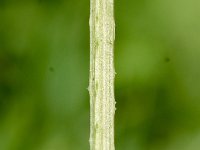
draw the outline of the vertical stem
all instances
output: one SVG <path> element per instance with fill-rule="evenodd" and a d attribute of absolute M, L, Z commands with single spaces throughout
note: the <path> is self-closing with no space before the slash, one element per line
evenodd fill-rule
<path fill-rule="evenodd" d="M 114 67 L 114 56 L 113 56 L 115 32 L 114 13 L 114 0 L 91 0 L 90 21 L 90 82 L 89 88 L 90 96 L 90 150 L 114 150 L 114 116 L 115 110 L 114 87 L 114 78 L 115 74 Z"/>

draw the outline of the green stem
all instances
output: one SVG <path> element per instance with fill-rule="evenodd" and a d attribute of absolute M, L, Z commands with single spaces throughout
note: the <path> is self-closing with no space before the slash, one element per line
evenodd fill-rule
<path fill-rule="evenodd" d="M 115 34 L 114 11 L 114 4 L 113 0 L 91 0 L 90 21 L 90 83 L 89 87 L 90 97 L 90 110 L 91 108 L 90 117 L 90 150 L 114 150 L 114 116 L 115 110 L 114 87 L 114 78 L 115 74 L 114 67 L 114 42 Z"/>

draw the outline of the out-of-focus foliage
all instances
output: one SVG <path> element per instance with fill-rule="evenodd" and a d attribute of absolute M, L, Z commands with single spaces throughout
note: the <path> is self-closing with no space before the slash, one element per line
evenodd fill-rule
<path fill-rule="evenodd" d="M 89 72 L 89 0 L 0 0 L 0 150 L 89 150 L 89 98 L 87 89 Z M 200 68 L 200 22 L 199 18 L 200 10 L 200 0 L 168 0 L 164 1 L 156 0 L 151 1 L 143 0 L 125 0 L 121 1 L 115 0 L 116 34 L 115 59 L 116 73 L 116 95 L 117 107 L 115 128 L 116 132 L 116 150 L 199 150 L 200 144 Z"/>

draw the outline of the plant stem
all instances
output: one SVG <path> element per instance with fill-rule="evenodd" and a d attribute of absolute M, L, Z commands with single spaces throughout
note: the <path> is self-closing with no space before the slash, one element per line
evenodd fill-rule
<path fill-rule="evenodd" d="M 114 78 L 115 74 L 114 67 L 114 42 L 115 34 L 114 11 L 114 0 L 91 0 L 90 9 L 90 69 L 90 86 L 89 84 L 90 99 L 90 150 L 115 150 L 114 143 L 114 118 L 115 110 L 114 87 Z"/>

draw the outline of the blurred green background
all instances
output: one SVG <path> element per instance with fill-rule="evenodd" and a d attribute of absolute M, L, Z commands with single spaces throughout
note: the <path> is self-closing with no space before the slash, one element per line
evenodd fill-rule
<path fill-rule="evenodd" d="M 88 85 L 89 67 L 89 0 L 0 0 L 0 150 L 89 150 L 89 97 L 87 89 Z M 117 107 L 115 127 L 116 143 L 116 150 L 199 150 L 200 144 L 200 22 L 200 0 L 125 0 L 121 1 L 115 0 L 116 34 L 115 55 L 116 81 L 116 94 Z"/>

